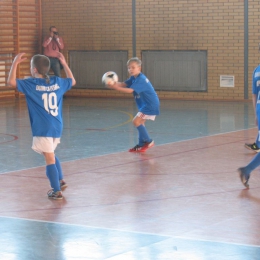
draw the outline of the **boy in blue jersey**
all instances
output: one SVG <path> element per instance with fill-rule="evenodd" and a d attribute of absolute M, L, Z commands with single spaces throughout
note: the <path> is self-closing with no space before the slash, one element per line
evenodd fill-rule
<path fill-rule="evenodd" d="M 154 141 L 150 137 L 145 126 L 145 120 L 155 120 L 156 115 L 159 115 L 160 111 L 160 102 L 158 97 L 152 85 L 148 79 L 141 71 L 141 60 L 135 57 L 128 60 L 127 65 L 130 78 L 123 82 L 117 82 L 113 84 L 108 85 L 109 88 L 126 93 L 133 93 L 134 98 L 136 102 L 137 107 L 139 111 L 133 120 L 133 125 L 137 128 L 139 136 L 139 140 L 138 144 L 129 150 L 129 152 L 144 152 L 150 147 L 154 146 Z"/>
<path fill-rule="evenodd" d="M 56 76 L 49 78 L 48 74 L 50 67 L 50 62 L 49 58 L 43 55 L 34 55 L 31 60 L 30 67 L 32 78 L 24 79 L 16 79 L 17 66 L 26 59 L 25 53 L 19 53 L 15 58 L 12 64 L 7 83 L 10 87 L 16 87 L 18 91 L 25 94 L 33 138 L 32 149 L 44 156 L 46 163 L 46 174 L 50 182 L 51 189 L 47 194 L 49 199 L 63 199 L 62 191 L 67 185 L 63 179 L 63 175 L 59 159 L 55 155 L 54 151 L 59 143 L 63 128 L 62 110 L 63 96 L 69 89 L 76 84 L 74 77 L 63 55 L 58 52 L 57 55 L 64 68 L 67 78 L 60 78 Z"/>
<path fill-rule="evenodd" d="M 253 101 L 253 105 L 255 109 L 255 117 L 256 123 L 258 126 L 258 132 L 257 139 L 255 144 L 258 149 L 259 142 L 260 124 L 260 65 L 255 68 L 255 69 L 253 73 L 252 85 Z M 257 154 L 247 166 L 239 168 L 238 170 L 241 181 L 245 187 L 249 188 L 249 184 L 248 183 L 250 176 L 251 172 L 259 166 L 260 166 L 260 154 L 256 149 Z"/>
<path fill-rule="evenodd" d="M 258 93 L 260 89 L 260 87 L 257 85 L 260 79 L 260 66 L 257 66 L 254 71 L 253 73 L 252 84 L 252 95 L 253 109 L 254 107 L 256 125 L 258 125 L 258 123 L 256 111 L 256 106 L 258 97 Z M 247 143 L 245 143 L 245 147 L 248 149 L 258 153 L 259 151 L 260 153 L 260 149 L 259 132 L 256 139 L 256 140 L 253 144 Z"/>

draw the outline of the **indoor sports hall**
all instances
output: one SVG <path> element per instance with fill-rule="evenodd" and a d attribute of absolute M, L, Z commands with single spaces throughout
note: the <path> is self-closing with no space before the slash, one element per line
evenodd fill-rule
<path fill-rule="evenodd" d="M 9 260 L 260 260 L 260 167 L 251 173 L 248 190 L 241 182 L 237 169 L 248 164 L 257 153 L 245 148 L 245 143 L 254 143 L 258 132 L 255 122 L 255 113 L 252 101 L 252 73 L 259 64 L 260 22 L 258 0 L 161 0 L 107 0 L 103 1 L 91 0 L 0 0 L 0 110 L 0 259 Z M 43 40 L 53 24 L 64 41 L 63 54 L 78 83 L 63 98 L 63 131 L 61 142 L 55 152 L 61 162 L 67 187 L 61 200 L 50 200 L 46 193 L 50 190 L 44 158 L 32 150 L 32 136 L 26 100 L 23 94 L 7 86 L 7 80 L 14 57 L 21 52 L 26 53 L 27 61 L 19 65 L 16 78 L 27 79 L 30 75 L 30 60 L 33 55 L 43 52 Z M 128 76 L 126 61 L 132 57 L 139 57 L 142 61 L 142 72 L 149 78 L 160 99 L 160 115 L 153 121 L 148 120 L 145 125 L 156 145 L 145 152 L 128 152 L 129 148 L 137 144 L 138 134 L 132 122 L 138 110 L 131 94 L 125 94 L 106 88 L 101 81 L 102 75 L 109 70 L 117 72 L 120 81 L 126 80 Z M 63 68 L 61 77 L 67 77 Z"/>

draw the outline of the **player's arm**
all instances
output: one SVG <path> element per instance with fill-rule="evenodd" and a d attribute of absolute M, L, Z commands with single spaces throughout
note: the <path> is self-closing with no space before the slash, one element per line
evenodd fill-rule
<path fill-rule="evenodd" d="M 126 83 L 122 82 L 116 82 L 116 83 L 109 85 L 107 85 L 107 87 L 121 92 L 126 93 L 132 93 L 134 90 L 131 88 L 127 88 L 127 87 Z"/>
<path fill-rule="evenodd" d="M 16 88 L 17 84 L 16 81 L 16 77 L 17 67 L 19 64 L 20 63 L 27 59 L 26 57 L 22 57 L 26 54 L 24 53 L 19 53 L 14 59 L 14 60 L 11 67 L 7 81 L 7 86 Z"/>
<path fill-rule="evenodd" d="M 76 81 L 73 75 L 73 74 L 70 69 L 65 59 L 65 58 L 62 53 L 58 52 L 58 58 L 60 61 L 64 69 L 65 73 L 67 77 L 67 78 L 71 78 L 72 80 L 72 86 L 75 86 L 76 85 Z"/>
<path fill-rule="evenodd" d="M 256 111 L 257 97 L 257 95 L 256 94 L 252 94 L 252 99 L 253 107 L 255 115 L 255 119 L 256 125 L 258 125 L 258 121 Z"/>
<path fill-rule="evenodd" d="M 257 99 L 257 95 L 256 94 L 252 94 L 252 99 L 254 111 L 256 109 Z"/>

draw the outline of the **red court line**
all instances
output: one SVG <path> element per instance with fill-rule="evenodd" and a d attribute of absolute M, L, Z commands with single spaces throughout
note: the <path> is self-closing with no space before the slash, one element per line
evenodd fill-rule
<path fill-rule="evenodd" d="M 66 176 L 69 176 L 77 174 L 88 173 L 99 170 L 111 168 L 120 166 L 133 164 L 140 161 L 148 161 L 152 159 L 165 158 L 171 156 L 178 155 L 191 152 L 194 152 L 211 148 L 218 147 L 225 145 L 232 144 L 244 141 L 249 139 L 244 138 L 239 140 L 228 142 L 226 142 L 222 144 L 218 144 L 204 147 L 187 150 L 179 152 L 175 152 L 167 154 L 154 156 L 148 158 L 144 158 L 136 160 L 134 160 L 130 162 L 115 164 L 107 166 L 97 167 L 99 168 L 90 169 L 82 171 L 70 173 L 71 174 L 66 174 Z M 226 137 L 221 135 L 233 134 L 238 132 L 230 132 L 232 133 L 227 133 L 219 134 L 212 136 L 206 136 L 188 140 L 184 140 L 176 142 L 164 144 L 156 147 L 160 147 L 177 143 L 193 141 L 199 139 L 210 138 L 218 136 L 221 136 L 221 138 L 225 138 Z M 90 157 L 88 158 L 78 159 L 70 161 L 62 162 L 62 164 L 66 163 L 88 159 L 94 158 L 96 157 Z M 138 156 L 142 156 L 148 154 L 146 153 L 133 153 Z M 109 154 L 107 154 L 100 156 L 95 156 L 98 157 L 102 157 L 109 156 Z M 26 175 L 20 176 L 20 175 L 16 177 L 26 177 Z M 248 129 L 244 130 L 240 130 L 243 131 L 248 131 Z M 8 174 L 8 172 L 6 173 L 1 173 L 4 174 Z M 156 146 L 152 148 L 150 149 L 154 149 Z M 39 168 L 39 167 L 35 167 L 35 169 Z M 20 171 L 23 171 L 26 169 L 24 169 Z M 40 166 L 40 167 L 44 167 L 45 166 Z M 19 171 L 15 171 L 15 172 L 19 172 Z M 122 152 L 125 153 L 125 151 Z M 234 138 L 236 137 L 231 137 Z"/>
<path fill-rule="evenodd" d="M 18 136 L 12 135 L 10 134 L 0 133 L 0 135 L 3 135 L 13 137 L 13 139 L 11 140 L 0 142 L 0 145 L 3 144 L 7 143 L 12 142 L 18 139 Z"/>
<path fill-rule="evenodd" d="M 148 161 L 152 159 L 164 158 L 167 157 L 182 154 L 190 152 L 195 152 L 201 150 L 222 146 L 239 142 L 245 141 L 245 139 L 240 139 L 242 140 L 231 141 L 233 142 L 227 142 L 223 144 L 214 145 L 205 147 L 198 148 L 187 150 L 181 152 L 177 152 L 171 153 L 164 155 L 160 155 L 142 159 L 141 160 L 142 161 Z M 84 173 L 87 173 L 92 172 L 98 170 L 106 169 L 108 168 L 120 166 L 132 164 L 140 161 L 140 160 L 135 160 L 133 160 L 133 161 L 125 163 L 115 164 L 107 166 L 103 166 L 98 168 L 91 169 L 89 170 L 76 172 L 69 174 L 67 174 L 67 176 Z M 145 154 L 143 153 L 136 153 L 136 154 L 141 156 Z M 171 144 L 163 144 L 165 145 L 161 145 L 159 146 L 169 145 Z M 190 140 L 185 140 L 185 142 L 188 141 Z M 107 155 L 102 155 L 105 156 L 109 156 Z M 193 140 L 195 139 L 192 139 L 189 141 Z M 173 144 L 175 143 L 170 143 Z M 207 138 L 209 138 L 208 136 Z M 79 160 L 81 160 L 80 158 Z"/>
<path fill-rule="evenodd" d="M 236 192 L 240 191 L 241 192 L 248 190 L 245 188 L 243 189 L 235 189 L 227 191 L 223 191 L 206 193 L 202 193 L 190 195 L 179 196 L 175 196 L 164 198 L 151 199 L 141 200 L 136 200 L 124 202 L 117 203 L 117 202 L 110 203 L 106 203 L 102 204 L 103 203 L 95 204 L 91 204 L 83 206 L 78 205 L 74 207 L 75 206 L 66 206 L 66 200 L 64 197 L 64 200 L 60 201 L 52 201 L 60 204 L 60 205 L 64 204 L 64 208 L 68 209 L 79 208 L 88 208 L 93 207 L 108 206 L 123 205 L 141 203 L 170 200 L 175 199 L 189 198 L 196 197 L 207 196 L 219 194 L 223 194 Z M 5 209 L 4 213 L 25 212 L 38 212 L 47 210 L 44 208 L 40 208 L 42 209 L 19 210 L 15 210 L 7 211 Z M 49 210 L 59 210 L 61 209 L 56 207 L 58 206 L 55 203 L 55 207 L 51 208 L 51 207 L 47 209 Z M 260 187 L 250 188 L 250 190 L 256 190 L 260 188 Z"/>

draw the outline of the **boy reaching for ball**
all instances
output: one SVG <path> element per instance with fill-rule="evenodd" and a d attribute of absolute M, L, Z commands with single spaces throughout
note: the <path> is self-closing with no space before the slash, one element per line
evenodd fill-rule
<path fill-rule="evenodd" d="M 154 147 L 154 141 L 150 137 L 145 126 L 145 120 L 155 120 L 156 115 L 159 115 L 160 111 L 160 102 L 158 97 L 152 85 L 148 79 L 141 71 L 141 65 L 142 63 L 140 59 L 135 57 L 128 60 L 127 65 L 130 78 L 123 82 L 110 82 L 106 85 L 110 88 L 121 92 L 128 93 L 133 93 L 134 98 L 138 109 L 138 112 L 132 121 L 134 126 L 137 128 L 139 136 L 139 140 L 138 144 L 129 150 L 129 152 L 145 152 L 149 148 Z"/>
<path fill-rule="evenodd" d="M 48 57 L 40 54 L 33 56 L 30 63 L 31 78 L 23 79 L 16 79 L 16 73 L 18 65 L 25 60 L 26 60 L 25 53 L 19 53 L 15 58 L 12 65 L 7 82 L 8 85 L 12 87 L 16 87 L 18 91 L 24 93 L 27 104 L 33 137 L 32 148 L 34 151 L 43 155 L 46 162 L 46 174 L 50 182 L 51 189 L 47 194 L 49 199 L 63 199 L 62 191 L 67 185 L 63 179 L 63 175 L 59 159 L 56 157 L 54 152 L 57 146 L 60 142 L 63 126 L 62 111 L 63 95 L 76 84 L 73 74 L 68 66 L 64 57 L 60 52 L 57 52 L 57 56 L 64 68 L 67 78 L 62 78 L 55 76 L 50 78 L 48 74 L 50 67 L 50 61 Z"/>

